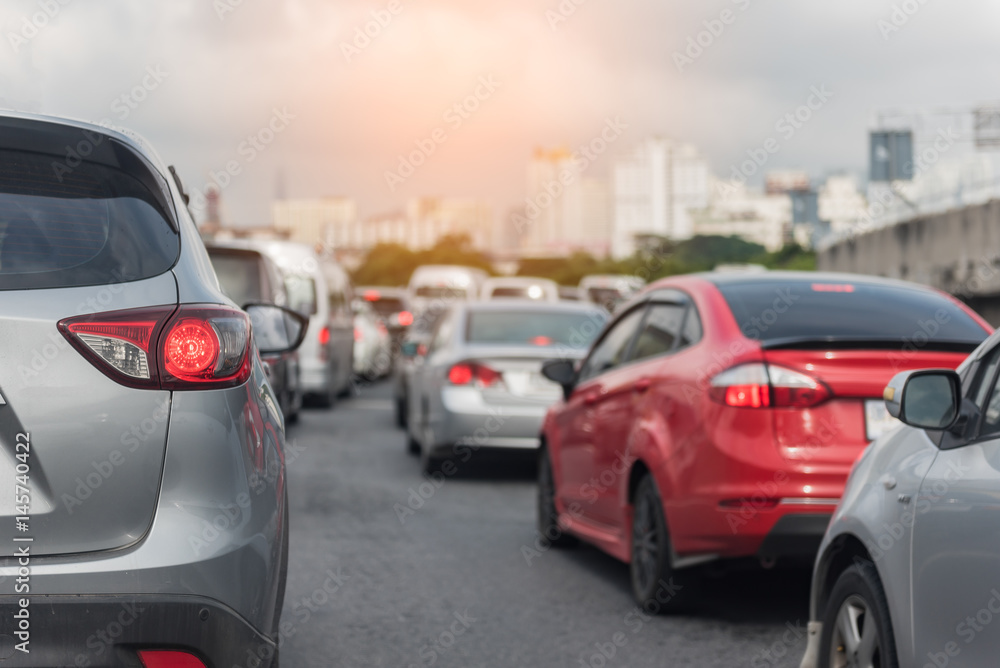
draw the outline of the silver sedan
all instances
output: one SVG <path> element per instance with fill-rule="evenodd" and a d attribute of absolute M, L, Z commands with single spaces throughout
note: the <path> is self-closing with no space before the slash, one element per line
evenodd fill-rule
<path fill-rule="evenodd" d="M 540 303 L 513 301 L 460 303 L 452 307 L 437 323 L 424 355 L 417 359 L 408 378 L 406 417 L 410 452 L 420 453 L 425 470 L 434 471 L 447 459 L 466 461 L 480 448 L 537 449 L 540 427 L 547 408 L 561 397 L 562 388 L 541 375 L 542 362 L 552 358 L 581 359 L 604 326 L 608 314 L 593 305 L 569 303 Z"/>
<path fill-rule="evenodd" d="M 899 666 L 996 666 L 1000 650 L 1000 384 L 1000 334 L 994 334 L 966 359 L 957 371 L 934 369 L 902 372 L 892 379 L 883 396 L 890 414 L 905 424 L 876 440 L 857 462 L 821 546 L 813 577 L 809 644 L 802 668 L 849 666 L 891 668 Z"/>

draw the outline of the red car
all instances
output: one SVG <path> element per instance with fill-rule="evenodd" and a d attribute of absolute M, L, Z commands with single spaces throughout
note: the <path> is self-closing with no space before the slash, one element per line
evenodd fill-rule
<path fill-rule="evenodd" d="M 898 423 L 886 414 L 882 390 L 897 371 L 926 367 L 955 367 L 993 330 L 986 321 L 951 296 L 916 284 L 854 275 L 786 272 L 699 274 L 669 278 L 651 285 L 618 312 L 581 364 L 559 359 L 546 364 L 544 374 L 563 386 L 565 399 L 548 412 L 543 427 L 539 472 L 539 531 L 552 545 L 577 537 L 630 564 L 633 595 L 649 611 L 680 607 L 697 582 L 697 564 L 721 558 L 758 557 L 765 565 L 786 557 L 813 558 L 853 463 L 869 442 Z"/>

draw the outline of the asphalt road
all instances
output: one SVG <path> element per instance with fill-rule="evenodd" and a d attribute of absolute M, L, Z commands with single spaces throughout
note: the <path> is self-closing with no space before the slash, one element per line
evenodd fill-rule
<path fill-rule="evenodd" d="M 708 580 L 699 610 L 685 616 L 649 617 L 637 610 L 629 595 L 628 567 L 590 546 L 536 552 L 534 471 L 529 462 L 480 457 L 437 486 L 421 476 L 417 459 L 405 453 L 403 432 L 394 427 L 388 383 L 363 388 L 358 396 L 341 401 L 333 410 L 304 412 L 299 424 L 289 427 L 289 480 L 291 511 L 290 569 L 283 621 L 287 623 L 281 653 L 285 668 L 346 666 L 498 668 L 717 666 L 797 666 L 804 649 L 808 601 L 808 571 L 752 569 L 716 575 Z"/>

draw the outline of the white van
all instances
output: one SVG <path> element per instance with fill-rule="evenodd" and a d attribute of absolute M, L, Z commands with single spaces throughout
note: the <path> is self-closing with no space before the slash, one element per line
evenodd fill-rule
<path fill-rule="evenodd" d="M 251 239 L 242 241 L 249 247 L 260 250 L 272 258 L 283 272 L 290 308 L 310 318 L 307 333 L 299 351 L 302 392 L 306 399 L 323 407 L 331 407 L 336 397 L 349 392 L 353 365 L 353 314 L 351 310 L 352 295 L 346 273 L 332 259 L 320 258 L 310 245 L 284 240 Z"/>
<path fill-rule="evenodd" d="M 426 265 L 417 268 L 411 276 L 408 287 L 410 303 L 415 315 L 418 316 L 430 308 L 437 310 L 448 306 L 457 301 L 473 301 L 478 299 L 483 285 L 489 275 L 480 269 L 456 265 Z"/>

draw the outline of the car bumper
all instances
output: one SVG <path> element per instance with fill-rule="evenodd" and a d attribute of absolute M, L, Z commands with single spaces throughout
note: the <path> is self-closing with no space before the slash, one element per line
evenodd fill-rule
<path fill-rule="evenodd" d="M 26 634 L 9 642 L 0 645 L 0 663 L 6 667 L 17 668 L 31 666 L 88 666 L 95 668 L 118 666 L 140 666 L 136 649 L 167 649 L 192 653 L 209 666 L 271 666 L 277 644 L 258 632 L 234 611 L 206 597 L 152 595 L 133 596 L 31 596 Z M 11 622 L 19 610 L 18 596 L 0 596 L 0 617 Z M 27 636 L 29 654 L 13 648 Z"/>
<path fill-rule="evenodd" d="M 327 394 L 331 389 L 332 381 L 329 364 L 319 360 L 300 360 L 300 386 L 303 392 L 307 394 Z"/>
<path fill-rule="evenodd" d="M 445 388 L 442 392 L 442 405 L 439 419 L 432 425 L 434 448 L 442 450 L 456 444 L 464 444 L 476 447 L 517 449 L 538 449 L 541 426 L 550 402 L 511 399 L 500 402 L 488 402 L 480 391 L 468 388 Z"/>
<path fill-rule="evenodd" d="M 758 551 L 758 556 L 767 560 L 782 558 L 798 558 L 811 560 L 815 557 L 833 513 L 797 513 L 781 516 L 767 534 Z"/>

